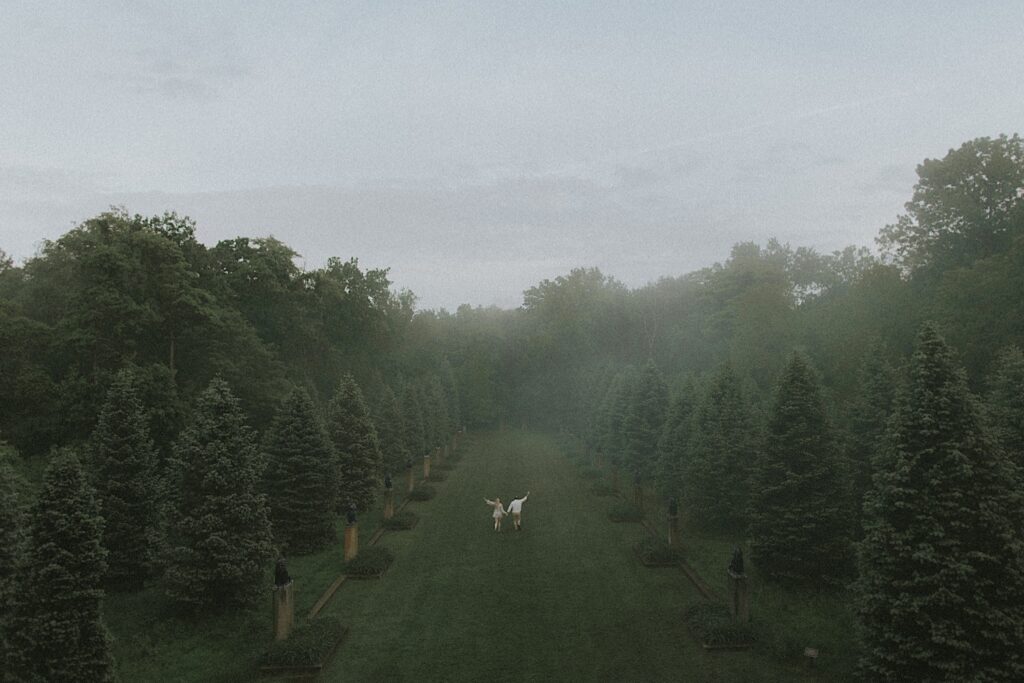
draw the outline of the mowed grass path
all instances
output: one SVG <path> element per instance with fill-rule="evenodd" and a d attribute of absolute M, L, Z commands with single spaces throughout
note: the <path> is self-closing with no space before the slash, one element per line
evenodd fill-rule
<path fill-rule="evenodd" d="M 630 546 L 645 533 L 639 524 L 612 524 L 605 515 L 612 500 L 594 497 L 548 436 L 509 432 L 470 436 L 463 445 L 464 458 L 431 501 L 409 505 L 422 518 L 414 531 L 386 534 L 380 542 L 395 551 L 397 562 L 380 581 L 347 582 L 323 612 L 336 614 L 352 629 L 321 680 L 368 681 L 705 681 L 793 680 L 800 677 L 753 652 L 705 652 L 690 636 L 679 618 L 683 606 L 700 597 L 677 569 L 648 569 L 639 564 Z M 485 497 L 499 496 L 505 502 L 531 491 L 524 513 L 524 531 L 516 534 L 508 517 L 503 534 L 494 533 Z"/>

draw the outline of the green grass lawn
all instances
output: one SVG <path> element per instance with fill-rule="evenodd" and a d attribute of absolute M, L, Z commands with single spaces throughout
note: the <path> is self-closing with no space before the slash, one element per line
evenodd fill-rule
<path fill-rule="evenodd" d="M 346 582 L 321 613 L 337 615 L 350 632 L 320 679 L 329 681 L 795 681 L 833 678 L 777 656 L 761 644 L 745 652 L 706 652 L 688 633 L 680 612 L 700 596 L 678 568 L 643 568 L 631 548 L 646 532 L 640 524 L 614 524 L 606 517 L 611 499 L 592 494 L 593 481 L 580 478 L 580 468 L 562 454 L 554 438 L 515 431 L 464 437 L 461 462 L 437 488 L 436 498 L 408 505 L 421 519 L 413 530 L 385 534 L 379 542 L 394 552 L 396 562 L 380 580 Z M 271 637 L 270 593 L 265 606 L 251 613 L 224 615 L 191 622 L 169 614 L 157 588 L 133 595 L 108 598 L 106 619 L 117 639 L 115 652 L 122 681 L 252 681 L 257 659 Z M 340 544 L 314 556 L 290 559 L 289 568 L 296 582 L 299 621 L 340 571 Z M 507 519 L 504 533 L 496 534 L 484 498 L 501 497 L 505 502 L 531 491 L 524 513 L 524 531 L 516 533 Z M 360 517 L 364 544 L 379 522 L 379 513 Z M 716 564 L 720 548 L 704 549 Z"/>
<path fill-rule="evenodd" d="M 705 652 L 690 636 L 679 618 L 682 607 L 699 596 L 678 569 L 647 569 L 638 563 L 631 546 L 644 532 L 640 525 L 614 524 L 607 519 L 608 500 L 595 497 L 574 466 L 559 453 L 551 438 L 517 432 L 475 436 L 465 446 L 466 457 L 430 501 L 411 505 L 422 521 L 412 532 L 386 535 L 382 541 L 396 553 L 396 563 L 382 580 L 346 584 L 324 611 L 338 615 L 352 631 L 324 674 L 323 680 L 368 681 L 682 681 L 792 681 L 805 676 L 756 652 Z M 516 533 L 507 519 L 504 533 L 495 534 L 484 498 L 499 496 L 505 501 L 531 491 L 524 513 L 524 532 Z"/>

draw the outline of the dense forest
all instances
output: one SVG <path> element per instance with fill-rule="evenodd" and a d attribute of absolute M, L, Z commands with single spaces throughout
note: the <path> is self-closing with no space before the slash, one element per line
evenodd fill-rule
<path fill-rule="evenodd" d="M 269 236 L 201 244 L 192 221 L 172 213 L 149 218 L 115 210 L 87 220 L 20 265 L 0 253 L 0 437 L 2 444 L 0 595 L 14 601 L 3 628 L 9 670 L 32 676 L 101 679 L 111 676 L 97 589 L 125 591 L 156 583 L 187 609 L 245 605 L 280 550 L 311 552 L 332 538 L 332 521 L 349 503 L 368 508 L 383 478 L 446 443 L 459 427 L 521 426 L 570 435 L 587 453 L 671 498 L 702 528 L 749 535 L 755 564 L 768 580 L 811 590 L 836 585 L 856 596 L 863 674 L 868 679 L 1010 680 L 1024 676 L 1024 194 L 1024 142 L 1017 135 L 971 140 L 939 160 L 924 160 L 904 214 L 879 231 L 877 251 L 855 245 L 828 254 L 776 242 L 737 244 L 723 263 L 632 289 L 594 268 L 582 268 L 529 288 L 518 310 L 461 306 L 455 312 L 417 310 L 412 292 L 395 292 L 385 270 L 362 270 L 355 259 L 330 258 L 322 269 L 302 270 L 289 246 Z M 78 654 L 40 674 L 37 648 L 72 631 Z M 59 601 L 46 591 L 55 571 L 69 587 Z M 234 566 L 229 577 L 210 567 Z M 288 491 L 267 482 L 291 481 Z"/>

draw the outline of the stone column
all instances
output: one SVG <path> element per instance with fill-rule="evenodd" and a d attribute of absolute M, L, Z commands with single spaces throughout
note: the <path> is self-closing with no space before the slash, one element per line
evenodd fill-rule
<path fill-rule="evenodd" d="M 413 467 L 411 461 L 407 465 L 407 492 L 412 492 L 415 486 L 413 471 Z"/>
<path fill-rule="evenodd" d="M 347 562 L 356 557 L 358 553 L 358 523 L 352 523 L 346 525 L 344 532 L 344 561 Z"/>
<path fill-rule="evenodd" d="M 748 582 L 746 574 L 738 574 L 728 571 L 729 580 L 732 596 L 731 612 L 735 619 L 742 623 L 747 623 L 750 619 L 750 612 Z"/>
<path fill-rule="evenodd" d="M 383 518 L 386 519 L 391 519 L 394 514 L 394 503 L 392 489 L 386 489 L 385 496 Z"/>
<path fill-rule="evenodd" d="M 668 518 L 669 531 L 668 536 L 668 542 L 670 546 L 676 546 L 680 545 L 679 532 L 679 520 L 678 515 L 669 515 Z"/>
<path fill-rule="evenodd" d="M 273 594 L 274 616 L 274 640 L 286 640 L 294 624 L 294 583 L 290 580 L 287 584 L 274 587 Z"/>
<path fill-rule="evenodd" d="M 430 472 L 431 457 L 430 454 L 425 454 L 423 462 L 423 478 L 425 479 L 429 478 Z"/>

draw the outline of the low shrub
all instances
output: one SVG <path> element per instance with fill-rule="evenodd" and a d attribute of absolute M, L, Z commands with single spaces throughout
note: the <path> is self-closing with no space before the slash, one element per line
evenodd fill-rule
<path fill-rule="evenodd" d="M 670 565 L 678 563 L 682 557 L 681 551 L 678 547 L 670 545 L 661 538 L 647 535 L 633 547 L 638 555 L 645 564 L 654 565 Z"/>
<path fill-rule="evenodd" d="M 395 514 L 389 519 L 383 520 L 382 525 L 384 529 L 395 531 L 396 530 L 407 530 L 413 528 L 418 521 L 418 517 L 411 511 L 404 510 Z"/>
<path fill-rule="evenodd" d="M 605 497 L 617 495 L 617 490 L 610 484 L 606 482 L 596 482 L 591 489 L 591 490 L 595 495 Z"/>
<path fill-rule="evenodd" d="M 447 476 L 444 472 L 432 471 L 426 479 L 431 482 L 442 482 L 446 480 Z"/>
<path fill-rule="evenodd" d="M 589 467 L 585 467 L 580 470 L 580 478 L 587 480 L 595 480 L 601 478 L 601 473 L 597 470 Z"/>
<path fill-rule="evenodd" d="M 683 612 L 683 618 L 691 630 L 705 646 L 713 648 L 738 647 L 749 646 L 754 640 L 754 633 L 748 624 L 743 624 L 734 620 L 725 605 L 717 602 L 702 601 L 689 605 Z"/>
<path fill-rule="evenodd" d="M 347 576 L 354 578 L 376 578 L 383 574 L 394 561 L 394 554 L 385 547 L 377 546 L 372 546 L 361 551 L 355 558 L 344 564 L 343 571 Z"/>
<path fill-rule="evenodd" d="M 432 470 L 446 471 L 450 471 L 454 469 L 454 464 L 447 460 L 439 464 L 433 466 Z"/>
<path fill-rule="evenodd" d="M 624 501 L 621 501 L 612 506 L 608 514 L 609 518 L 614 522 L 640 522 L 643 518 L 643 514 L 639 507 L 632 503 Z"/>
<path fill-rule="evenodd" d="M 262 665 L 270 667 L 312 667 L 324 665 L 346 632 L 337 616 L 326 615 L 312 620 L 296 628 L 286 640 L 273 642 L 263 656 Z"/>
<path fill-rule="evenodd" d="M 436 489 L 433 487 L 426 484 L 419 484 L 408 494 L 409 500 L 420 501 L 424 501 L 432 499 L 436 494 Z"/>

